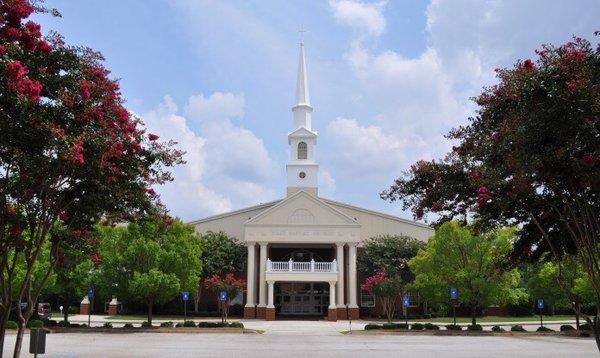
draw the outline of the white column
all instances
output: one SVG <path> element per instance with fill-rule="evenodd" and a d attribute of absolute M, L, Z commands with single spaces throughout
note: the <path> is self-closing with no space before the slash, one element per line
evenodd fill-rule
<path fill-rule="evenodd" d="M 267 249 L 267 243 L 261 241 L 260 246 L 260 254 L 259 263 L 260 267 L 259 274 L 259 303 L 258 307 L 265 307 L 267 302 L 266 285 L 266 277 L 265 270 L 266 272 Z"/>
<path fill-rule="evenodd" d="M 256 304 L 255 293 L 255 242 L 248 242 L 247 245 L 248 252 L 247 259 L 247 302 L 245 306 L 253 308 Z"/>
<path fill-rule="evenodd" d="M 268 303 L 266 307 L 269 308 L 274 308 L 274 281 L 268 281 Z"/>
<path fill-rule="evenodd" d="M 336 282 L 332 281 L 328 283 L 330 284 L 329 292 L 330 300 L 329 307 L 327 308 L 331 309 L 335 309 L 336 307 L 335 293 L 336 287 Z"/>
<path fill-rule="evenodd" d="M 344 243 L 336 243 L 336 251 L 337 271 L 338 275 L 337 286 L 337 308 L 345 308 L 344 291 Z"/>
<path fill-rule="evenodd" d="M 349 246 L 349 308 L 358 308 L 357 301 L 357 278 L 356 263 L 357 251 L 356 243 L 350 243 Z"/>

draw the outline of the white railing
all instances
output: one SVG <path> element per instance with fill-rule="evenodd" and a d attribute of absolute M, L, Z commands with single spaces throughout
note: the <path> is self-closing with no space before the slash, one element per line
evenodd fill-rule
<path fill-rule="evenodd" d="M 315 262 L 313 259 L 309 262 L 294 262 L 293 260 L 285 261 L 272 261 L 269 259 L 267 259 L 266 266 L 266 272 L 315 272 L 328 273 L 337 272 L 337 263 L 335 259 L 331 262 Z"/>

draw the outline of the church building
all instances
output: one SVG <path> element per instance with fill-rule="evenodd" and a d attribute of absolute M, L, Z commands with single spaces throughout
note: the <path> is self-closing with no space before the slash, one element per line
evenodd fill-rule
<path fill-rule="evenodd" d="M 277 316 L 320 315 L 330 320 L 359 318 L 359 307 L 371 307 L 375 305 L 375 298 L 360 290 L 357 260 L 362 242 L 372 237 L 380 235 L 406 235 L 425 241 L 435 232 L 427 225 L 318 196 L 318 185 L 319 166 L 316 160 L 317 133 L 312 128 L 312 107 L 310 102 L 304 48 L 301 43 L 292 127 L 288 137 L 291 156 L 286 166 L 287 180 L 287 196 L 283 199 L 197 220 L 190 223 L 198 233 L 222 231 L 247 244 L 247 287 L 244 305 L 244 317 L 274 320 Z"/>

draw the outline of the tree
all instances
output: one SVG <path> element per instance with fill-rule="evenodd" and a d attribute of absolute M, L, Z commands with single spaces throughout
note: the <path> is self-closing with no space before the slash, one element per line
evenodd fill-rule
<path fill-rule="evenodd" d="M 365 290 L 374 295 L 381 301 L 383 310 L 389 323 L 391 323 L 395 313 L 395 304 L 396 300 L 401 293 L 403 288 L 402 281 L 399 276 L 389 276 L 384 272 L 379 272 L 374 275 L 367 277 L 361 285 L 361 289 Z"/>
<path fill-rule="evenodd" d="M 94 278 L 103 294 L 115 295 L 143 302 L 148 306 L 148 323 L 152 323 L 153 306 L 175 298 L 180 290 L 189 291 L 196 288 L 202 270 L 200 241 L 193 228 L 177 220 L 154 215 L 141 218 L 123 227 L 102 227 L 98 228 L 107 245 L 101 245 L 101 253 L 104 258 Z"/>
<path fill-rule="evenodd" d="M 411 207 L 417 218 L 431 212 L 437 213 L 440 223 L 456 217 L 474 221 L 477 226 L 486 227 L 516 225 L 519 229 L 513 255 L 515 259 L 535 260 L 548 252 L 560 267 L 563 256 L 577 253 L 593 289 L 597 310 L 593 317 L 584 316 L 593 329 L 597 344 L 600 350 L 600 253 L 599 249 L 600 219 L 600 122 L 597 105 L 600 101 L 600 50 L 581 38 L 558 47 L 547 45 L 537 51 L 538 60 L 518 61 L 513 68 L 498 70 L 499 83 L 486 89 L 476 100 L 479 109 L 468 125 L 451 131 L 449 137 L 458 142 L 444 160 L 417 163 L 381 195 L 385 199 L 402 201 L 405 208 Z M 559 275 L 558 283 L 566 295 L 570 295 L 570 291 Z M 577 309 L 576 297 L 568 296 Z"/>
<path fill-rule="evenodd" d="M 218 297 L 218 305 L 222 315 L 222 322 L 224 323 L 227 321 L 230 304 L 232 299 L 242 292 L 243 292 L 246 286 L 246 282 L 243 278 L 237 279 L 233 273 L 228 273 L 224 275 L 215 274 L 207 278 L 204 283 L 207 289 L 209 289 L 218 295 L 222 292 L 226 293 L 227 297 L 225 301 L 221 301 Z"/>
<path fill-rule="evenodd" d="M 194 299 L 195 311 L 198 311 L 198 304 L 201 295 L 204 278 L 210 277 L 214 275 L 224 275 L 230 272 L 238 272 L 242 271 L 245 265 L 247 257 L 246 253 L 245 246 L 234 238 L 230 237 L 225 232 L 207 232 L 201 236 L 202 253 L 200 258 L 203 266 L 202 277 L 199 283 Z"/>
<path fill-rule="evenodd" d="M 412 288 L 425 295 L 430 292 L 435 292 L 437 299 L 444 296 L 448 298 L 449 287 L 456 287 L 459 293 L 458 302 L 470 305 L 472 318 L 472 324 L 475 325 L 477 308 L 492 304 L 513 303 L 522 299 L 525 293 L 522 289 L 516 288 L 520 280 L 520 275 L 516 269 L 506 270 L 507 257 L 511 250 L 511 241 L 514 236 L 514 229 L 498 229 L 478 235 L 473 234 L 470 227 L 462 226 L 457 222 L 452 221 L 443 224 L 437 229 L 435 234 L 428 242 L 425 248 L 409 261 L 409 266 L 415 275 L 415 279 Z"/>
<path fill-rule="evenodd" d="M 358 267 L 359 271 L 367 275 L 374 275 L 379 272 L 384 272 L 391 276 L 398 275 L 406 282 L 413 280 L 407 265 L 408 260 L 415 256 L 419 250 L 425 246 L 425 243 L 409 236 L 401 235 L 397 236 L 387 235 L 382 235 L 371 238 L 365 242 L 363 250 L 358 258 Z"/>
<path fill-rule="evenodd" d="M 181 153 L 171 149 L 172 143 L 159 143 L 155 134 L 146 134 L 140 120 L 133 117 L 124 107 L 117 82 L 108 78 L 110 72 L 103 67 L 101 55 L 83 47 L 68 47 L 57 33 L 43 38 L 40 26 L 32 21 L 22 22 L 35 11 L 46 12 L 50 11 L 26 0 L 5 0 L 0 3 L 0 142 L 0 303 L 0 352 L 3 348 L 5 326 L 10 310 L 12 297 L 19 302 L 27 301 L 27 310 L 17 310 L 19 327 L 14 354 L 19 356 L 25 326 L 33 311 L 33 305 L 56 265 L 60 241 L 85 239 L 91 224 L 102 218 L 117 220 L 134 216 L 152 209 L 156 196 L 150 186 L 172 179 L 164 168 L 181 162 Z M 37 287 L 31 285 L 32 271 L 47 241 L 52 243 L 48 269 Z M 16 262 L 26 263 L 22 285 L 13 286 Z"/>
<path fill-rule="evenodd" d="M 160 304 L 168 301 L 178 294 L 180 287 L 179 279 L 172 273 L 167 274 L 160 270 L 152 267 L 147 273 L 134 272 L 133 278 L 129 284 L 129 289 L 132 295 L 146 302 L 147 306 L 147 321 L 150 325 L 152 322 L 152 310 L 154 304 Z"/>

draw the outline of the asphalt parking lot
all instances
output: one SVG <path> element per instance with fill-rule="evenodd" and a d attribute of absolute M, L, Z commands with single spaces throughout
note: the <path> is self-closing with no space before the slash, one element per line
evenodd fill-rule
<path fill-rule="evenodd" d="M 292 330 L 278 334 L 230 334 L 210 333 L 206 334 L 184 333 L 131 333 L 127 334 L 103 333 L 88 333 L 48 334 L 47 339 L 47 349 L 44 357 L 164 357 L 172 356 L 183 357 L 275 357 L 279 358 L 304 357 L 390 357 L 402 355 L 413 357 L 549 357 L 584 357 L 597 356 L 598 352 L 593 339 L 580 339 L 536 336 L 522 337 L 466 337 L 379 335 L 340 335 L 296 334 Z M 15 341 L 15 334 L 9 334 L 6 338 L 5 354 L 9 356 Z M 23 356 L 27 356 L 29 337 L 25 336 L 23 348 Z"/>

